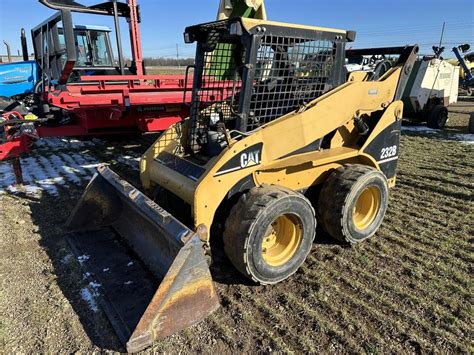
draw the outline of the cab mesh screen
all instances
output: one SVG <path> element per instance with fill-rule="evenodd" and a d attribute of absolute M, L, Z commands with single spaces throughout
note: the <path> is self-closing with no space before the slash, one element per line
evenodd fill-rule
<path fill-rule="evenodd" d="M 329 81 L 333 72 L 336 50 L 334 44 L 330 41 L 271 36 L 265 36 L 262 41 L 257 53 L 256 69 L 253 92 L 250 102 L 249 118 L 247 124 L 247 131 L 252 131 L 260 126 L 286 114 L 315 99 L 330 89 Z"/>
<path fill-rule="evenodd" d="M 192 153 L 198 153 L 208 142 L 208 133 L 210 126 L 214 128 L 218 122 L 224 122 L 227 128 L 231 129 L 235 127 L 235 117 L 233 113 L 238 112 L 238 102 L 239 92 L 242 85 L 242 80 L 240 76 L 242 64 L 245 57 L 245 50 L 241 45 L 228 43 L 218 43 L 212 51 L 204 52 L 203 65 L 204 66 L 197 82 L 198 84 L 193 93 L 193 98 L 191 106 L 191 120 L 189 130 L 188 150 Z M 199 75 L 199 69 L 196 74 Z"/>

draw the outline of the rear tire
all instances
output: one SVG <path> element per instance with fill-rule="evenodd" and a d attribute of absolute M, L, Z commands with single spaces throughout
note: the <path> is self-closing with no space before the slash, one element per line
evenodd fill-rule
<path fill-rule="evenodd" d="M 448 120 L 448 110 L 445 106 L 441 105 L 436 105 L 433 109 L 429 114 L 428 118 L 427 125 L 429 128 L 438 129 L 443 129 L 445 126 Z"/>
<path fill-rule="evenodd" d="M 474 112 L 472 112 L 470 116 L 468 128 L 469 133 L 470 133 L 474 134 Z"/>
<path fill-rule="evenodd" d="M 360 165 L 346 165 L 337 169 L 331 174 L 323 185 L 318 201 L 318 219 L 326 231 L 334 238 L 342 242 L 352 244 L 360 242 L 374 235 L 382 223 L 388 204 L 388 185 L 385 176 L 379 171 L 371 167 Z"/>
<path fill-rule="evenodd" d="M 225 253 L 237 270 L 250 279 L 261 284 L 275 284 L 287 278 L 297 271 L 306 258 L 310 251 L 315 237 L 316 223 L 315 212 L 310 202 L 301 194 L 285 188 L 273 186 L 255 187 L 240 197 L 238 201 L 233 207 L 226 221 L 223 240 Z"/>

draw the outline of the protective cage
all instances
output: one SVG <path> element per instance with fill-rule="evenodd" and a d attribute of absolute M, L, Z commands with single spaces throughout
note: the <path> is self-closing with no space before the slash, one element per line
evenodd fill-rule
<path fill-rule="evenodd" d="M 211 156 L 215 149 L 211 147 L 211 141 L 224 141 L 224 127 L 234 135 L 252 131 L 273 120 L 299 108 L 339 85 L 345 81 L 344 61 L 346 36 L 340 33 L 306 28 L 296 28 L 289 25 L 266 24 L 245 31 L 239 18 L 187 28 L 185 35 L 190 39 L 197 41 L 196 66 L 194 80 L 190 121 L 186 148 L 188 153 L 206 153 Z"/>

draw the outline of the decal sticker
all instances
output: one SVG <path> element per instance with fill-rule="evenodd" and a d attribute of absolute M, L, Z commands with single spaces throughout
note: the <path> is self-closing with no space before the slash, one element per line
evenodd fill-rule
<path fill-rule="evenodd" d="M 398 147 L 397 145 L 393 145 L 393 146 L 382 148 L 381 152 L 380 159 L 377 163 L 381 164 L 384 163 L 398 159 L 397 153 L 398 151 Z"/>
<path fill-rule="evenodd" d="M 261 164 L 262 151 L 263 143 L 259 143 L 255 145 L 247 148 L 240 153 L 235 156 L 222 166 L 219 170 L 214 176 L 218 176 L 259 165 Z"/>
<path fill-rule="evenodd" d="M 247 153 L 242 153 L 241 155 L 240 162 L 241 160 L 240 166 L 241 168 L 245 168 L 260 164 L 260 159 L 261 151 L 255 151 Z"/>
<path fill-rule="evenodd" d="M 364 153 L 371 155 L 379 166 L 381 171 L 385 174 L 388 180 L 396 176 L 396 169 L 399 157 L 400 132 L 401 130 L 401 121 L 399 120 L 394 122 L 377 135 L 371 143 L 365 148 Z"/>

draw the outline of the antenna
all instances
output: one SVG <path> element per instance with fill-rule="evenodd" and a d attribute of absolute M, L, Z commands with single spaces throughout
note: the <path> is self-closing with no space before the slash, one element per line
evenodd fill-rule
<path fill-rule="evenodd" d="M 442 44 L 444 36 L 446 22 L 443 22 L 443 24 L 440 39 L 439 46 L 433 46 L 432 48 L 434 52 L 434 57 L 437 58 L 441 58 L 441 54 L 443 53 L 445 48 L 441 46 L 443 45 Z"/>
<path fill-rule="evenodd" d="M 442 30 L 440 39 L 439 48 L 441 48 L 443 39 L 444 37 L 445 28 L 446 22 L 443 22 Z"/>

